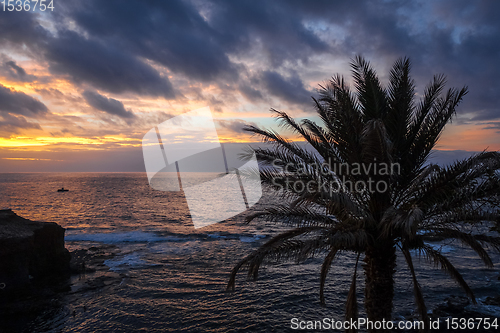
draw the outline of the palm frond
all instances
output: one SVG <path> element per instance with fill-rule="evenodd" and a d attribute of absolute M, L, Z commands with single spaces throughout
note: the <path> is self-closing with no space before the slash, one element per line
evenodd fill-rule
<path fill-rule="evenodd" d="M 428 260 L 432 261 L 436 266 L 440 266 L 442 270 L 449 274 L 451 278 L 453 278 L 471 299 L 474 304 L 477 303 L 473 292 L 470 287 L 463 278 L 457 269 L 453 266 L 449 260 L 438 251 L 427 245 L 421 245 L 418 249 L 424 252 Z"/>
<path fill-rule="evenodd" d="M 421 289 L 421 287 L 417 279 L 413 263 L 410 252 L 406 243 L 404 241 L 400 248 L 404 256 L 411 274 L 412 275 L 412 279 L 414 291 L 414 296 L 416 301 L 417 307 L 420 317 L 424 322 L 424 331 L 428 331 L 428 319 L 427 310 Z"/>
<path fill-rule="evenodd" d="M 350 287 L 347 298 L 346 307 L 346 320 L 351 321 L 349 320 L 357 321 L 359 315 L 358 308 L 356 291 L 357 271 L 358 264 L 361 253 L 358 253 L 355 264 L 354 271 Z M 351 330 L 347 330 L 347 332 L 357 332 L 354 328 L 349 329 Z"/>
<path fill-rule="evenodd" d="M 431 151 L 435 146 L 446 124 L 448 124 L 455 113 L 456 108 L 463 98 L 467 93 L 467 88 L 463 87 L 461 90 L 450 88 L 444 97 L 438 97 L 435 101 L 429 112 L 428 111 L 420 124 L 420 127 L 416 133 L 411 145 L 409 148 L 409 160 L 411 161 L 415 168 L 420 168 L 428 158 Z"/>
<path fill-rule="evenodd" d="M 488 268 L 493 268 L 494 265 L 491 258 L 482 245 L 480 241 L 483 241 L 493 245 L 495 247 L 500 247 L 500 237 L 493 237 L 481 238 L 482 235 L 479 236 L 466 233 L 459 230 L 448 228 L 435 228 L 432 232 L 428 233 L 424 236 L 436 236 L 444 239 L 451 238 L 460 240 L 464 244 L 468 246 L 475 251 Z"/>
<path fill-rule="evenodd" d="M 338 222 L 338 221 L 320 212 L 315 212 L 306 207 L 299 207 L 291 208 L 285 205 L 266 208 L 265 210 L 254 213 L 246 217 L 247 222 L 250 222 L 255 219 L 263 217 L 270 222 L 279 222 L 294 227 L 320 226 L 325 228 L 335 226 Z"/>
<path fill-rule="evenodd" d="M 388 97 L 388 104 L 393 112 L 389 112 L 384 120 L 390 138 L 397 152 L 405 151 L 408 147 L 405 139 L 409 128 L 412 115 L 414 111 L 415 81 L 410 76 L 411 65 L 409 58 L 400 58 L 395 63 L 390 72 L 390 81 L 387 93 Z"/>
<path fill-rule="evenodd" d="M 266 255 L 270 253 L 272 250 L 286 241 L 297 236 L 302 235 L 316 231 L 322 231 L 323 227 L 310 226 L 312 227 L 302 227 L 293 229 L 280 234 L 272 238 L 255 251 L 239 262 L 233 269 L 230 275 L 230 278 L 227 286 L 227 290 L 234 290 L 235 286 L 236 274 L 244 265 L 248 265 L 248 276 L 257 279 L 260 266 Z"/>
<path fill-rule="evenodd" d="M 416 234 L 419 226 L 420 226 L 424 216 L 424 212 L 417 206 L 414 206 L 408 209 L 395 209 L 392 207 L 386 210 L 382 219 L 380 226 L 382 233 L 381 235 L 386 237 L 393 236 L 403 236 L 412 239 Z"/>
<path fill-rule="evenodd" d="M 310 164 L 315 162 L 315 157 L 313 154 L 302 148 L 293 142 L 284 138 L 276 132 L 272 130 L 264 130 L 254 126 L 245 126 L 243 129 L 246 131 L 253 133 L 260 136 L 263 141 L 267 143 L 272 143 L 286 150 L 295 155 L 304 161 L 305 163 Z"/>
<path fill-rule="evenodd" d="M 401 200 L 414 202 L 418 205 L 431 207 L 436 203 L 446 202 L 446 199 L 456 197 L 458 192 L 462 191 L 475 191 L 476 195 L 481 193 L 477 185 L 478 179 L 479 178 L 489 174 L 490 180 L 484 183 L 491 187 L 493 191 L 500 191 L 500 186 L 497 181 L 494 171 L 500 169 L 500 153 L 496 152 L 482 152 L 444 168 L 435 168 L 423 178 L 418 178 L 414 179 L 412 184 L 405 190 L 401 197 Z M 466 194 L 467 197 L 473 199 L 470 194 Z M 495 193 L 485 193 L 488 195 Z"/>
<path fill-rule="evenodd" d="M 376 72 L 366 60 L 360 56 L 356 56 L 351 63 L 352 75 L 354 79 L 357 92 L 357 97 L 362 108 L 362 113 L 365 121 L 376 119 L 383 119 L 387 112 L 387 99 L 385 90 L 382 88 Z"/>
<path fill-rule="evenodd" d="M 326 304 L 324 294 L 324 288 L 326 281 L 327 275 L 333 261 L 338 251 L 338 249 L 336 248 L 332 248 L 328 254 L 326 256 L 323 262 L 320 273 L 320 289 L 319 287 L 320 303 L 323 306 L 327 305 Z"/>

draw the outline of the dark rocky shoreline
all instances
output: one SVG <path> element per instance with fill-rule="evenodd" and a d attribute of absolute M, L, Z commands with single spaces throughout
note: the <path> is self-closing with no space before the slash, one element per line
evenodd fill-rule
<path fill-rule="evenodd" d="M 117 251 L 117 247 L 105 245 L 92 247 L 88 249 L 80 249 L 70 252 L 65 248 L 64 235 L 65 229 L 55 223 L 45 222 L 36 222 L 20 217 L 11 210 L 3 209 L 0 213 L 0 332 L 30 332 L 29 322 L 53 312 L 66 306 L 77 298 L 81 293 L 119 284 L 123 278 L 120 274 L 109 272 L 109 268 L 104 265 L 104 261 L 113 257 Z"/>
<path fill-rule="evenodd" d="M 55 223 L 49 222 L 34 222 L 19 216 L 9 209 L 2 209 L 0 213 L 0 297 L 8 297 L 14 294 L 22 293 L 33 286 L 48 285 L 59 282 L 69 277 L 71 255 L 65 247 L 64 238 L 65 229 Z"/>

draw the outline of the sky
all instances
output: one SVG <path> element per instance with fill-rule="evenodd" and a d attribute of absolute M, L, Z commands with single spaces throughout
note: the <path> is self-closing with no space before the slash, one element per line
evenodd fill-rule
<path fill-rule="evenodd" d="M 447 157 L 462 156 L 469 151 L 500 150 L 500 36 L 500 1 L 439 0 L 435 1 L 300 1 L 261 1 L 199 0 L 141 1 L 55 0 L 53 11 L 0 11 L 0 172 L 101 171 L 111 172 L 144 171 L 140 140 L 150 129 L 168 119 L 185 112 L 207 106 L 211 108 L 220 141 L 244 143 L 256 140 L 241 130 L 244 124 L 255 124 L 267 128 L 277 128 L 269 112 L 270 108 L 286 111 L 297 118 L 315 118 L 311 96 L 315 96 L 319 86 L 338 72 L 350 80 L 349 62 L 356 55 L 362 55 L 373 64 L 383 82 L 387 82 L 388 70 L 399 57 L 408 56 L 413 63 L 412 74 L 417 84 L 417 98 L 435 73 L 447 75 L 449 87 L 469 86 L 469 90 L 452 124 L 447 127 L 437 147 Z"/>

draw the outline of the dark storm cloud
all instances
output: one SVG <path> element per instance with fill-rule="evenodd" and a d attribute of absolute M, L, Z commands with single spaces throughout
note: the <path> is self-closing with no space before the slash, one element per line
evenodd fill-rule
<path fill-rule="evenodd" d="M 21 77 L 25 77 L 27 75 L 25 71 L 22 67 L 15 65 L 17 64 L 13 61 L 7 61 L 4 65 L 8 68 L 14 71 L 17 76 Z"/>
<path fill-rule="evenodd" d="M 424 49 L 423 55 L 428 59 L 420 64 L 422 68 L 426 66 L 441 71 L 447 75 L 450 83 L 457 86 L 465 84 L 469 86 L 469 93 L 466 97 L 461 108 L 468 111 L 472 111 L 477 114 L 470 119 L 474 121 L 496 119 L 500 118 L 500 80 L 500 67 L 498 63 L 500 56 L 500 22 L 496 14 L 500 11 L 500 1 L 479 1 L 475 2 L 459 1 L 442 1 L 434 4 L 433 11 L 436 20 L 446 27 L 440 29 L 436 22 L 431 32 L 431 49 Z"/>
<path fill-rule="evenodd" d="M 368 2 L 354 10 L 346 11 L 345 16 L 351 23 L 340 18 L 329 20 L 333 23 L 338 23 L 347 28 L 347 39 L 338 45 L 342 50 L 363 54 L 375 62 L 387 61 L 389 66 L 395 58 L 405 55 L 409 56 L 413 63 L 413 74 L 417 81 L 418 87 L 421 91 L 435 73 L 444 73 L 448 79 L 448 86 L 460 87 L 469 85 L 469 91 L 458 111 L 478 113 L 470 120 L 500 119 L 500 67 L 497 62 L 500 57 L 500 22 L 494 13 L 500 12 L 500 3 L 493 1 L 479 1 L 475 2 L 442 0 L 431 2 L 410 2 L 390 1 Z"/>
<path fill-rule="evenodd" d="M 18 133 L 20 129 L 41 129 L 40 125 L 38 123 L 29 121 L 24 117 L 37 118 L 43 117 L 48 114 L 48 110 L 46 106 L 36 99 L 22 92 L 15 91 L 0 84 L 0 135 L 7 137 L 14 133 Z"/>
<path fill-rule="evenodd" d="M 303 22 L 304 17 L 303 12 L 295 10 L 293 3 L 278 1 L 257 1 L 253 0 L 235 1 L 224 1 L 214 0 L 209 13 L 209 21 L 212 27 L 220 34 L 221 42 L 231 52 L 242 54 L 257 47 L 262 47 L 265 55 L 274 68 L 288 61 L 295 63 L 300 60 L 306 63 L 311 54 L 329 51 L 329 45 L 320 39 L 313 30 L 306 27 Z"/>
<path fill-rule="evenodd" d="M 306 90 L 301 79 L 297 75 L 293 75 L 287 78 L 284 77 L 278 73 L 270 71 L 264 71 L 261 78 L 264 85 L 271 94 L 281 99 L 286 102 L 290 102 L 300 104 L 307 104 L 311 99 L 312 92 Z"/>
<path fill-rule="evenodd" d="M 15 61 L 9 60 L 4 62 L 2 66 L 0 67 L 0 71 L 10 78 L 16 81 L 25 82 L 31 82 L 36 79 L 36 76 L 28 74 L 26 72 L 23 68 L 17 65 Z"/>
<path fill-rule="evenodd" d="M 240 83 L 239 88 L 240 93 L 250 101 L 253 102 L 263 99 L 262 93 L 258 90 L 253 88 L 252 86 L 245 84 L 241 84 Z"/>
<path fill-rule="evenodd" d="M 144 62 L 130 50 L 124 49 L 116 43 L 101 40 L 92 36 L 88 39 L 72 31 L 67 31 L 63 24 L 56 19 L 63 16 L 48 12 L 48 19 L 52 18 L 54 25 L 58 29 L 57 34 L 53 35 L 38 23 L 36 14 L 24 12 L 16 12 L 15 15 L 4 15 L 0 21 L 0 42 L 7 46 L 20 48 L 29 55 L 37 59 L 43 56 L 49 61 L 50 69 L 53 74 L 68 75 L 75 84 L 87 83 L 96 88 L 115 93 L 132 92 L 152 96 L 162 96 L 169 99 L 175 97 L 174 90 L 168 79 L 160 75 L 157 70 Z M 19 73 L 11 66 L 10 73 L 19 77 Z"/>
<path fill-rule="evenodd" d="M 434 73 L 446 73 L 450 87 L 468 85 L 470 90 L 459 110 L 474 114 L 471 121 L 498 119 L 500 115 L 500 65 L 500 22 L 497 17 L 500 10 L 500 1 L 441 0 L 432 2 L 389 0 L 349 2 L 328 0 L 308 2 L 300 0 L 277 1 L 181 0 L 149 2 L 137 1 L 74 1 L 61 2 L 58 12 L 52 15 L 56 32 L 52 35 L 38 24 L 37 16 L 21 12 L 14 15 L 4 15 L 0 21 L 0 41 L 41 50 L 49 62 L 52 73 L 68 75 L 74 83 L 85 83 L 99 90 L 115 93 L 132 92 L 140 94 L 173 98 L 173 88 L 165 76 L 160 75 L 155 65 L 162 65 L 169 71 L 169 75 L 181 74 L 190 80 L 231 85 L 251 101 L 264 98 L 265 90 L 256 85 L 246 85 L 242 74 L 253 64 L 258 64 L 259 70 L 265 72 L 262 82 L 270 93 L 287 101 L 301 104 L 312 94 L 304 88 L 303 80 L 313 57 L 331 55 L 341 61 L 360 53 L 376 64 L 382 76 L 387 74 L 383 69 L 400 56 L 409 56 L 413 62 L 413 74 L 421 91 Z M 278 73 L 288 73 L 291 68 L 298 74 L 292 78 L 279 77 Z M 74 24 L 73 32 L 68 32 L 66 21 Z M 329 64 L 322 64 L 317 68 L 329 70 Z M 336 73 L 325 72 L 323 80 Z M 300 92 L 295 97 L 289 91 Z"/>
<path fill-rule="evenodd" d="M 125 4 L 121 1 L 105 1 L 94 1 L 65 3 L 67 14 L 72 17 L 79 26 L 90 35 L 103 41 L 107 44 L 118 45 L 132 54 L 151 60 L 163 65 L 174 73 L 181 73 L 192 79 L 206 81 L 221 79 L 232 82 L 237 78 L 242 65 L 233 63 L 230 59 L 229 55 L 245 55 L 258 47 L 262 48 L 263 57 L 274 66 L 278 66 L 287 60 L 295 63 L 300 60 L 306 62 L 311 54 L 319 52 L 327 52 L 329 48 L 328 44 L 320 39 L 314 32 L 303 24 L 301 12 L 294 12 L 294 8 L 280 3 L 252 1 L 215 1 L 211 2 L 169 1 L 147 3 L 136 1 L 130 1 Z"/>
<path fill-rule="evenodd" d="M 237 73 L 236 67 L 229 59 L 226 50 L 220 41 L 219 33 L 214 31 L 191 3 L 177 0 L 145 3 L 141 1 L 128 1 L 125 5 L 122 0 L 104 1 L 95 1 L 86 1 L 84 5 L 76 5 L 71 14 L 79 26 L 92 35 L 97 36 L 108 42 L 123 46 L 131 53 L 157 62 L 167 67 L 173 72 L 184 74 L 191 78 L 206 81 L 212 80 L 220 76 L 227 78 L 236 77 Z"/>
<path fill-rule="evenodd" d="M 22 115 L 30 117 L 38 117 L 47 114 L 48 110 L 44 104 L 38 100 L 22 92 L 15 91 L 0 84 L 0 114 L 8 113 L 13 114 Z"/>
<path fill-rule="evenodd" d="M 277 24 L 291 20 L 297 22 L 309 21 L 317 23 L 317 27 L 326 31 L 329 47 L 328 52 L 344 59 L 360 54 L 379 65 L 390 66 L 397 57 L 409 56 L 413 63 L 413 75 L 417 81 L 417 88 L 421 91 L 430 80 L 433 74 L 444 73 L 448 78 L 448 85 L 459 87 L 469 85 L 469 92 L 458 111 L 478 113 L 470 120 L 500 119 L 500 66 L 497 61 L 500 57 L 500 22 L 496 13 L 500 12 L 500 1 L 482 1 L 472 2 L 463 0 L 457 1 L 445 0 L 429 2 L 391 1 L 358 1 L 355 9 L 348 1 L 319 1 L 309 2 L 297 1 L 275 1 L 270 4 L 253 2 L 255 7 L 261 7 L 253 12 L 249 9 L 253 6 L 236 2 L 226 6 L 234 10 L 226 13 L 231 21 L 232 15 L 239 12 L 235 7 L 246 8 L 252 18 L 255 12 L 273 12 L 273 8 L 279 8 L 281 15 L 275 15 Z M 289 59 L 287 55 L 292 54 L 297 56 L 302 48 L 310 55 L 313 50 L 317 54 L 320 49 L 311 49 L 304 43 L 289 43 L 284 51 L 274 53 L 277 57 L 281 56 L 284 61 Z M 274 40 L 279 44 L 281 36 L 275 35 Z M 381 76 L 388 75 L 377 67 Z M 324 73 L 326 79 L 334 73 Z M 265 38 L 266 32 L 261 32 L 260 37 Z"/>
<path fill-rule="evenodd" d="M 23 45 L 27 45 L 31 48 L 34 48 L 47 37 L 47 33 L 45 29 L 42 28 L 36 19 L 37 17 L 30 12 L 24 11 L 9 12 L 3 12 L 0 21 L 0 41 L 3 45 L 7 44 L 14 46 L 22 47 Z"/>
<path fill-rule="evenodd" d="M 48 46 L 46 56 L 50 63 L 50 69 L 51 73 L 70 75 L 72 80 L 77 83 L 87 83 L 97 88 L 114 93 L 133 92 L 154 96 L 162 96 L 166 98 L 174 98 L 174 92 L 168 78 L 161 77 L 155 69 L 120 49 L 105 44 L 96 40 L 87 39 L 73 32 L 66 31 L 57 38 L 52 38 Z"/>
<path fill-rule="evenodd" d="M 112 98 L 108 98 L 95 92 L 89 91 L 85 91 L 82 95 L 88 104 L 94 108 L 98 110 L 103 111 L 109 114 L 118 116 L 122 118 L 134 118 L 135 116 L 131 111 L 127 111 L 124 106 L 122 102 Z"/>
<path fill-rule="evenodd" d="M 307 70 L 309 56 L 328 52 L 342 58 L 349 58 L 360 53 L 379 65 L 390 66 L 395 59 L 405 55 L 410 57 L 413 63 L 413 74 L 421 91 L 435 73 L 447 74 L 449 86 L 469 85 L 469 92 L 458 111 L 477 113 L 473 120 L 500 119 L 500 67 L 497 62 L 500 57 L 500 22 L 494 13 L 500 12 L 500 2 L 480 1 L 476 2 L 443 0 L 428 3 L 404 1 L 360 1 L 354 9 L 351 3 L 343 1 L 316 1 L 312 2 L 296 1 L 251 2 L 213 1 L 214 7 L 210 22 L 219 31 L 242 52 L 252 48 L 245 45 L 263 43 L 264 53 L 274 66 L 300 59 Z M 304 22 L 326 32 L 320 39 L 306 27 Z M 272 92 L 286 99 L 288 94 Z M 326 79 L 334 73 L 324 73 Z M 387 74 L 379 68 L 380 75 Z M 239 89 L 246 97 L 245 90 Z M 299 74 L 304 72 L 297 67 Z"/>

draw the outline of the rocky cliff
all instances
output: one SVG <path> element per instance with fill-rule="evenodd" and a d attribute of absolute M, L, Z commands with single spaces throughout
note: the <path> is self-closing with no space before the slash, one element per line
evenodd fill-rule
<path fill-rule="evenodd" d="M 68 276 L 70 269 L 69 265 L 71 256 L 64 245 L 64 237 L 65 229 L 55 223 L 30 221 L 17 215 L 9 209 L 0 210 L 0 296 L 16 293 L 24 290 L 28 287 L 37 284 L 48 284 L 60 281 Z"/>

